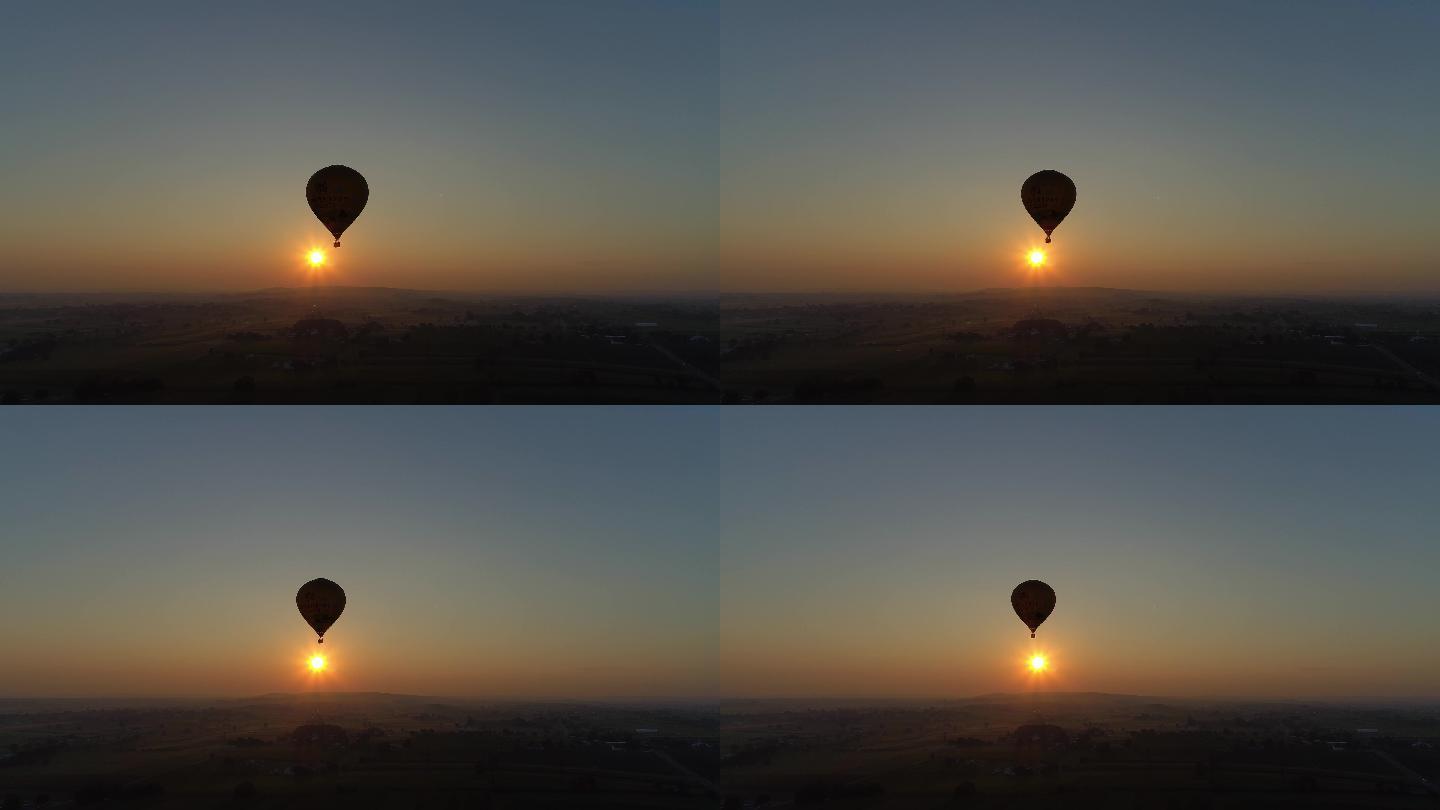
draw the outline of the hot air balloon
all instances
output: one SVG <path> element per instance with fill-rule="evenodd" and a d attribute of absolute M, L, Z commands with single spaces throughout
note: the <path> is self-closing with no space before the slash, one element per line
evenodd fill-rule
<path fill-rule="evenodd" d="M 313 213 L 335 237 L 334 247 L 339 247 L 341 234 L 351 225 L 365 207 L 369 192 L 368 185 L 364 177 L 355 170 L 343 165 L 332 165 L 321 169 L 312 175 L 306 185 L 306 199 Z"/>
<path fill-rule="evenodd" d="M 305 620 L 319 636 L 317 643 L 323 643 L 323 635 L 338 618 L 345 607 L 346 597 L 342 588 L 334 582 L 323 578 L 317 578 L 302 585 L 296 596 L 296 603 L 300 613 Z"/>
<path fill-rule="evenodd" d="M 1031 629 L 1031 637 L 1035 638 L 1035 632 L 1039 625 L 1045 621 L 1052 612 L 1056 603 L 1055 591 L 1043 581 L 1029 580 L 1018 584 L 1012 592 L 1011 599 L 1012 606 L 1017 615 Z"/>
<path fill-rule="evenodd" d="M 1051 234 L 1072 209 L 1076 199 L 1076 188 L 1072 180 L 1062 173 L 1052 170 L 1043 170 L 1033 174 L 1024 181 L 1021 190 L 1022 203 L 1030 215 L 1045 232 L 1047 244 L 1051 242 Z"/>

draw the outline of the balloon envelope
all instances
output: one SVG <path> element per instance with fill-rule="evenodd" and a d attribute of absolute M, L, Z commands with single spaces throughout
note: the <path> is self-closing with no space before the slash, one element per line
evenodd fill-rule
<path fill-rule="evenodd" d="M 323 643 L 323 635 L 338 618 L 345 607 L 346 597 L 342 588 L 334 582 L 323 578 L 317 578 L 302 585 L 296 596 L 296 604 L 302 616 L 320 638 L 319 643 Z"/>
<path fill-rule="evenodd" d="M 1032 175 L 1023 182 L 1021 192 L 1022 202 L 1028 213 L 1045 232 L 1047 244 L 1051 241 L 1050 235 L 1073 208 L 1076 198 L 1076 188 L 1072 180 L 1062 173 L 1052 170 L 1042 170 Z"/>
<path fill-rule="evenodd" d="M 368 185 L 365 179 L 358 171 L 343 165 L 331 165 L 314 173 L 306 184 L 306 198 L 312 211 L 336 239 L 334 246 L 338 247 L 341 234 L 350 226 L 359 215 L 368 201 Z"/>
<path fill-rule="evenodd" d="M 1052 588 L 1044 582 L 1035 579 L 1019 583 L 1012 592 L 1011 599 L 1012 607 L 1021 620 L 1030 628 L 1032 639 L 1038 626 L 1046 620 L 1056 605 L 1056 596 Z"/>

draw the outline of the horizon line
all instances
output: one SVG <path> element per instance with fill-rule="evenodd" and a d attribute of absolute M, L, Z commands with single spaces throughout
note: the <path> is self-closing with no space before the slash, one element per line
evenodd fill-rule
<path fill-rule="evenodd" d="M 548 695 L 474 695 L 430 694 L 376 690 L 276 691 L 230 695 L 77 694 L 57 695 L 0 695 L 0 702 L 81 701 L 247 701 L 271 698 L 330 697 L 357 696 L 459 701 L 574 703 L 674 703 L 779 702 L 836 702 L 940 703 L 1040 697 L 1085 697 L 1180 701 L 1249 702 L 1291 704 L 1316 703 L 1440 703 L 1440 695 L 1339 695 L 1317 696 L 1228 695 L 1208 693 L 1188 695 L 1115 692 L 1096 690 L 1043 690 L 1023 692 L 990 692 L 962 695 L 884 695 L 878 694 L 671 696 L 622 695 L 589 697 Z"/>
<path fill-rule="evenodd" d="M 642 696 L 628 695 L 585 697 L 546 695 L 520 695 L 512 696 L 490 695 L 453 695 L 361 690 L 357 691 L 308 691 L 292 692 L 276 691 L 230 695 L 198 694 L 160 695 L 147 694 L 81 695 L 77 694 L 28 696 L 0 695 L 0 705 L 6 702 L 77 701 L 167 701 L 180 702 L 223 701 L 248 701 L 279 697 L 344 696 L 362 696 L 419 699 L 441 701 L 536 702 L 563 703 L 713 703 L 720 699 L 712 697 L 682 696 Z"/>
<path fill-rule="evenodd" d="M 242 296 L 278 292 L 321 291 L 331 290 L 400 292 L 457 295 L 482 295 L 499 297 L 606 298 L 633 296 L 655 297 L 668 296 L 685 298 L 739 296 L 958 296 L 989 292 L 1044 291 L 1099 291 L 1133 293 L 1151 295 L 1204 295 L 1224 297 L 1337 297 L 1354 296 L 1377 297 L 1440 297 L 1440 288 L 1422 290 L 1342 289 L 1297 290 L 1287 289 L 1226 290 L 1193 288 L 1156 289 L 1091 285 L 1045 285 L 987 286 L 959 289 L 930 288 L 901 290 L 871 290 L 818 288 L 805 290 L 787 289 L 781 290 L 647 289 L 643 288 L 608 290 L 523 290 L 430 288 L 377 285 L 316 284 L 291 286 L 277 285 L 253 288 L 177 290 L 134 289 L 48 290 L 0 290 L 0 297 L 13 296 Z"/>

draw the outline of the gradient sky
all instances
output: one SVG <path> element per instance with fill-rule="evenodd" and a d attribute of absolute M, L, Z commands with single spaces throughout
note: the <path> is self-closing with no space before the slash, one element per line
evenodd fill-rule
<path fill-rule="evenodd" d="M 752 696 L 959 696 L 1036 688 L 1149 694 L 1302 698 L 1403 696 L 1436 698 L 1440 656 L 1436 579 L 1439 566 L 1440 414 L 1430 408 L 1066 408 L 906 408 L 726 409 L 721 415 L 721 683 L 724 694 Z M 1013 585 L 1035 577 L 1057 590 L 1058 606 L 1033 642 L 1008 603 Z M 1018 666 L 1033 648 L 1052 654 L 1053 674 L 1038 686 Z"/>
<path fill-rule="evenodd" d="M 947 290 L 1030 283 L 1019 258 L 1041 236 L 1018 204 L 1019 182 L 1038 168 L 1060 168 L 1078 181 L 1079 203 L 1058 234 L 1046 283 L 1218 291 L 1439 291 L 1440 243 L 1428 238 L 1440 165 L 1432 144 L 1440 113 L 1433 101 L 1440 9 L 1433 2 L 1061 2 L 604 0 L 250 3 L 229 7 L 162 0 L 148 3 L 12 4 L 0 11 L 0 290 L 238 290 L 312 282 L 300 257 L 328 237 L 303 203 L 303 183 L 315 169 L 340 161 L 368 176 L 373 197 L 320 281 L 340 284 L 532 292 Z"/>
<path fill-rule="evenodd" d="M 1185 2 L 1130 0 L 1103 3 L 919 0 L 891 3 L 845 0 L 737 0 L 721 4 L 721 228 L 726 290 L 946 290 L 1026 284 L 1019 257 L 1044 237 L 1019 205 L 1019 185 L 1032 172 L 1050 167 L 1067 173 L 1078 183 L 1077 207 L 1056 233 L 1050 282 L 1170 290 L 1323 291 L 1440 291 L 1440 242 L 1434 240 L 1440 107 L 1434 103 L 1440 6 L 1433 2 L 1324 0 Z"/>
<path fill-rule="evenodd" d="M 330 240 L 306 205 L 302 191 L 311 172 L 342 162 L 366 174 L 373 193 L 326 280 L 349 284 L 472 290 L 602 291 L 714 289 L 715 21 L 712 3 L 659 0 L 432 2 L 201 3 L 161 0 L 143 3 L 6 3 L 0 15 L 0 290 L 234 290 L 303 283 L 302 252 Z"/>
<path fill-rule="evenodd" d="M 1274 697 L 1434 697 L 1440 649 L 1436 594 L 1440 414 L 1424 408 L 1071 408 L 649 408 L 425 409 L 425 419 L 397 419 L 399 409 L 110 408 L 16 411 L 0 423 L 0 654 L 0 696 L 237 695 L 315 688 L 299 667 L 316 646 L 292 603 L 299 584 L 319 575 L 341 582 L 351 601 L 324 644 L 336 667 L 323 688 L 498 697 L 955 696 L 1036 688 L 1157 694 Z M 1060 603 L 1034 643 L 1007 603 L 1011 587 L 1029 577 L 1052 583 Z M 1053 675 L 1035 684 L 1018 667 L 1033 649 L 1052 654 Z"/>
<path fill-rule="evenodd" d="M 714 693 L 716 584 L 714 410 L 585 408 L 426 409 L 422 420 L 413 409 L 212 408 L 132 408 L 15 412 L 0 422 L 0 660 L 0 696 L 217 696 L 311 689 L 299 666 L 317 648 L 330 654 L 336 669 L 323 688 L 464 696 L 563 697 L 695 697 Z M 293 604 L 298 586 L 319 575 L 338 581 L 348 592 L 348 606 L 320 649 Z"/>

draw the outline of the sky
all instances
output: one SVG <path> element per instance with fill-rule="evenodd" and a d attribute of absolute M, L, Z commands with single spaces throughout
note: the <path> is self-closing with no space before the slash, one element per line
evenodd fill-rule
<path fill-rule="evenodd" d="M 567 292 L 689 291 L 714 289 L 715 23 L 712 4 L 687 0 L 575 0 L 395 3 L 371 1 L 215 4 L 157 0 L 144 3 L 5 3 L 0 15 L 0 289 L 7 291 L 188 291 L 243 290 L 314 283 L 302 259 L 308 248 L 332 241 L 306 205 L 303 189 L 312 172 L 337 162 L 366 175 L 372 196 L 319 280 L 328 283 L 431 289 Z"/>
<path fill-rule="evenodd" d="M 1433 146 L 1440 110 L 1433 102 L 1440 6 L 1422 0 L 1192 3 L 1121 0 L 1105 4 L 846 0 L 606 0 L 248 3 L 227 7 L 161 0 L 145 3 L 7 4 L 0 17 L 0 291 L 230 291 L 316 283 L 500 292 L 927 292 L 1041 284 L 1197 291 L 1310 293 L 1439 291 L 1440 243 L 1428 238 L 1440 165 Z M 320 273 L 309 271 L 303 256 L 330 241 L 303 201 L 305 179 L 334 162 L 360 169 L 372 187 L 370 203 Z M 1046 167 L 1068 173 L 1079 195 L 1041 274 L 1028 274 L 1022 258 L 1042 239 L 1017 200 L 1022 179 Z"/>
<path fill-rule="evenodd" d="M 1125 0 L 1103 3 L 917 0 L 893 3 L 846 0 L 737 0 L 721 4 L 720 227 L 724 289 L 736 291 L 949 291 L 1037 283 L 1146 289 L 1255 292 L 1437 291 L 1440 245 L 1431 237 L 1440 159 L 1434 148 L 1440 108 L 1432 102 L 1440 57 L 1432 43 L 1440 26 L 1440 6 L 1432 2 L 1320 0 L 1181 2 Z M 1053 236 L 1047 274 L 1034 280 L 1021 259 L 1044 238 L 1019 204 L 1021 181 L 1041 168 L 1063 171 L 1077 183 L 1077 206 Z"/>
<path fill-rule="evenodd" d="M 128 408 L 15 412 L 0 421 L 0 561 L 0 697 L 207 697 L 329 690 L 505 698 L 702 698 L 715 692 L 716 583 L 714 410 L 582 408 L 426 409 L 422 420 L 412 408 Z M 300 584 L 318 576 L 334 580 L 348 592 L 345 611 L 319 647 L 293 602 Z M 319 650 L 330 656 L 330 672 L 316 680 L 303 670 L 306 658 Z"/>
<path fill-rule="evenodd" d="M 1440 656 L 1435 577 L 1440 568 L 1440 505 L 1433 493 L 1440 466 L 1440 414 L 1425 408 L 1144 408 L 1058 407 L 724 409 L 721 415 L 719 633 L 722 694 L 751 697 L 937 697 L 1048 690 L 1179 696 L 1290 698 L 1436 698 Z M 1057 593 L 1057 607 L 1033 640 L 1009 604 L 1011 588 L 1029 578 L 1048 582 Z M 1033 679 L 1022 664 L 1037 651 L 1050 656 L 1049 674 Z"/>
<path fill-rule="evenodd" d="M 1440 629 L 1435 626 L 1440 415 L 1426 408 L 1058 408 L 426 408 L 424 419 L 400 419 L 400 408 L 127 408 L 18 410 L 0 422 L 0 547 L 0 697 L 209 697 L 317 690 L 374 691 L 481 698 L 940 697 L 1047 690 L 1190 696 L 1314 699 L 1439 697 Z M 350 601 L 322 647 L 332 667 L 319 679 L 303 670 L 318 645 L 293 604 L 297 588 L 316 576 L 340 582 Z M 1012 587 L 1031 578 L 1053 585 L 1059 604 L 1033 641 L 1008 604 Z M 1030 677 L 1022 663 L 1038 651 L 1052 661 L 1045 677 Z"/>

